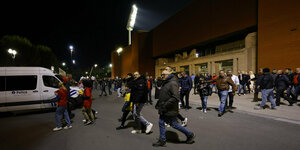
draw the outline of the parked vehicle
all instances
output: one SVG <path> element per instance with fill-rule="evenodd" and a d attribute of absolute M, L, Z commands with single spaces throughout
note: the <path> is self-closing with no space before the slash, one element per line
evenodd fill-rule
<path fill-rule="evenodd" d="M 39 67 L 0 67 L 0 112 L 15 111 L 22 110 L 51 108 L 55 107 L 55 102 L 52 101 L 55 97 L 54 92 L 59 89 L 58 84 L 60 81 L 51 70 L 45 68 Z M 79 88 L 75 89 L 70 87 L 70 93 L 77 93 L 72 95 L 76 100 L 76 94 L 78 97 Z"/>

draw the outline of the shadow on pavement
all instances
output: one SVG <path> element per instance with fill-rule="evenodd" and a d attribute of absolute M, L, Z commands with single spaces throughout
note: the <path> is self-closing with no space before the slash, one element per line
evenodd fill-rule
<path fill-rule="evenodd" d="M 22 111 L 6 112 L 1 112 L 0 114 L 0 118 L 10 117 L 23 116 L 37 114 L 51 113 L 55 112 L 55 109 L 44 109 L 42 110 L 30 110 Z"/>
<path fill-rule="evenodd" d="M 167 142 L 177 144 L 185 143 L 185 141 L 180 141 L 179 137 L 177 133 L 172 131 L 166 131 L 166 136 Z"/>

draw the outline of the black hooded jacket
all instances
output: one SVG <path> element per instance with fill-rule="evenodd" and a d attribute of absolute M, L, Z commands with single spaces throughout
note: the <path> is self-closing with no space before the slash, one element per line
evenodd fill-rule
<path fill-rule="evenodd" d="M 144 76 L 140 76 L 140 77 L 134 80 L 127 83 L 127 85 L 131 90 L 131 92 L 130 101 L 134 103 L 146 103 L 147 101 L 147 95 L 148 97 L 147 92 L 148 94 L 147 84 L 146 80 Z"/>
<path fill-rule="evenodd" d="M 165 116 L 174 117 L 178 115 L 179 108 L 178 107 L 178 103 L 180 98 L 178 90 L 179 90 L 178 82 L 176 76 L 175 76 L 172 74 L 170 74 L 168 78 L 165 80 L 164 81 L 161 88 L 159 96 L 159 99 L 155 107 L 158 109 L 158 113 L 163 116 Z"/>

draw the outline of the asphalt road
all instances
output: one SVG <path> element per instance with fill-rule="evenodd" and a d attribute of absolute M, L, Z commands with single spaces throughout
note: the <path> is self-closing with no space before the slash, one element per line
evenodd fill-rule
<path fill-rule="evenodd" d="M 54 112 L 32 113 L 20 115 L 0 117 L 0 150 L 130 150 L 134 149 L 141 150 L 160 149 L 152 147 L 152 143 L 156 141 L 159 135 L 158 120 L 158 116 L 157 112 L 152 105 L 147 105 L 142 112 L 144 117 L 154 124 L 153 133 L 146 135 L 147 134 L 134 135 L 130 133 L 133 128 L 134 124 L 132 119 L 127 121 L 128 128 L 118 131 L 114 129 L 121 124 L 118 121 L 121 115 L 121 109 L 123 102 L 123 98 L 117 98 L 116 94 L 105 97 L 100 97 L 94 92 L 93 108 L 98 111 L 97 119 L 95 124 L 88 126 L 84 126 L 82 121 L 83 117 L 80 109 L 74 110 L 75 116 L 72 129 L 53 132 L 52 130 L 55 126 Z M 195 144 L 189 145 L 183 143 L 186 138 L 183 134 L 171 128 L 167 128 L 167 134 L 168 142 L 166 147 L 161 149 L 185 149 L 229 150 L 252 150 L 256 149 L 273 150 L 294 150 L 299 149 L 300 143 L 300 125 L 288 123 L 262 117 L 259 117 L 237 112 L 228 112 L 222 118 L 217 117 L 217 108 L 210 108 L 206 114 L 196 108 L 200 106 L 193 105 L 193 109 L 187 111 L 181 110 L 182 115 L 188 117 L 188 124 L 187 128 L 196 134 Z"/>

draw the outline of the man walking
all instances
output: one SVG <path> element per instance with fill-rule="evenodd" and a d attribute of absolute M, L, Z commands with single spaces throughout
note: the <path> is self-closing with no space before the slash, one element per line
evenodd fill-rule
<path fill-rule="evenodd" d="M 298 96 L 300 93 L 300 68 L 296 68 L 296 73 L 293 78 L 293 83 L 295 88 L 294 97 L 294 101 L 296 104 Z"/>
<path fill-rule="evenodd" d="M 257 80 L 257 84 L 258 84 L 257 88 L 261 89 L 262 95 L 262 101 L 260 105 L 261 106 L 255 107 L 256 110 L 263 109 L 264 105 L 265 106 L 267 99 L 269 99 L 271 103 L 271 109 L 275 109 L 276 105 L 274 101 L 274 96 L 273 92 L 274 84 L 273 77 L 270 73 L 270 69 L 268 68 L 264 68 L 263 71 L 263 75 L 258 78 Z"/>
<path fill-rule="evenodd" d="M 218 117 L 221 117 L 224 113 L 225 104 L 228 96 L 229 85 L 233 86 L 232 87 L 232 92 L 233 96 L 235 95 L 236 87 L 236 86 L 232 80 L 231 77 L 226 76 L 224 71 L 222 69 L 219 73 L 219 77 L 215 80 L 212 81 L 216 81 L 217 86 L 218 90 L 218 94 L 220 101 L 220 105 L 218 115 Z"/>
<path fill-rule="evenodd" d="M 233 89 L 231 85 L 230 84 L 228 94 L 229 102 L 229 106 L 227 104 L 228 104 L 226 99 L 226 102 L 225 107 L 227 107 L 227 105 L 229 109 L 232 109 L 234 98 Z M 239 80 L 237 76 L 232 74 L 232 70 L 228 70 L 227 72 L 227 76 L 230 77 L 231 77 L 232 80 L 237 87 L 239 86 Z"/>
<path fill-rule="evenodd" d="M 291 83 L 288 77 L 285 74 L 284 75 L 282 70 L 278 70 L 277 75 L 275 79 L 276 98 L 276 106 L 280 106 L 280 99 L 281 97 L 285 98 L 289 102 L 289 106 L 292 106 L 293 104 L 293 103 L 288 96 L 285 96 L 284 91 L 288 89 L 289 86 L 291 86 Z"/>
<path fill-rule="evenodd" d="M 159 99 L 155 107 L 157 110 L 158 108 L 159 118 L 160 137 L 157 142 L 153 144 L 154 147 L 165 146 L 166 142 L 166 134 L 165 136 L 166 131 L 165 126 L 165 122 L 170 125 L 175 129 L 185 134 L 187 137 L 186 143 L 189 144 L 195 143 L 194 142 L 195 135 L 193 133 L 177 123 L 177 117 L 179 110 L 178 105 L 179 99 L 178 88 L 179 88 L 177 80 L 175 76 L 169 72 L 165 70 L 164 70 L 162 74 L 164 81 L 160 92 Z"/>
<path fill-rule="evenodd" d="M 149 76 L 146 77 L 147 81 L 148 95 L 148 104 L 149 102 L 152 106 L 152 91 L 153 83 Z"/>
<path fill-rule="evenodd" d="M 181 86 L 180 89 L 181 89 L 180 94 L 180 99 L 181 99 L 183 103 L 183 104 L 181 105 L 185 106 L 185 109 L 190 109 L 191 107 L 189 105 L 189 95 L 193 85 L 192 86 L 192 81 L 190 77 L 187 75 L 185 71 L 183 71 L 182 74 Z M 185 105 L 184 105 L 184 101 L 183 100 L 185 96 Z"/>
<path fill-rule="evenodd" d="M 134 119 L 137 125 L 137 129 L 132 131 L 131 133 L 134 134 L 141 134 L 142 132 L 142 128 L 141 124 L 143 124 L 146 126 L 146 130 L 145 132 L 146 134 L 150 133 L 151 130 L 153 126 L 153 124 L 147 121 L 141 114 L 142 109 L 147 100 L 147 94 L 148 90 L 147 87 L 147 83 L 145 77 L 140 75 L 139 72 L 135 72 L 134 75 L 134 80 L 131 82 L 127 83 L 128 87 L 132 90 L 131 91 L 130 101 L 134 103 L 134 108 L 133 113 Z"/>

